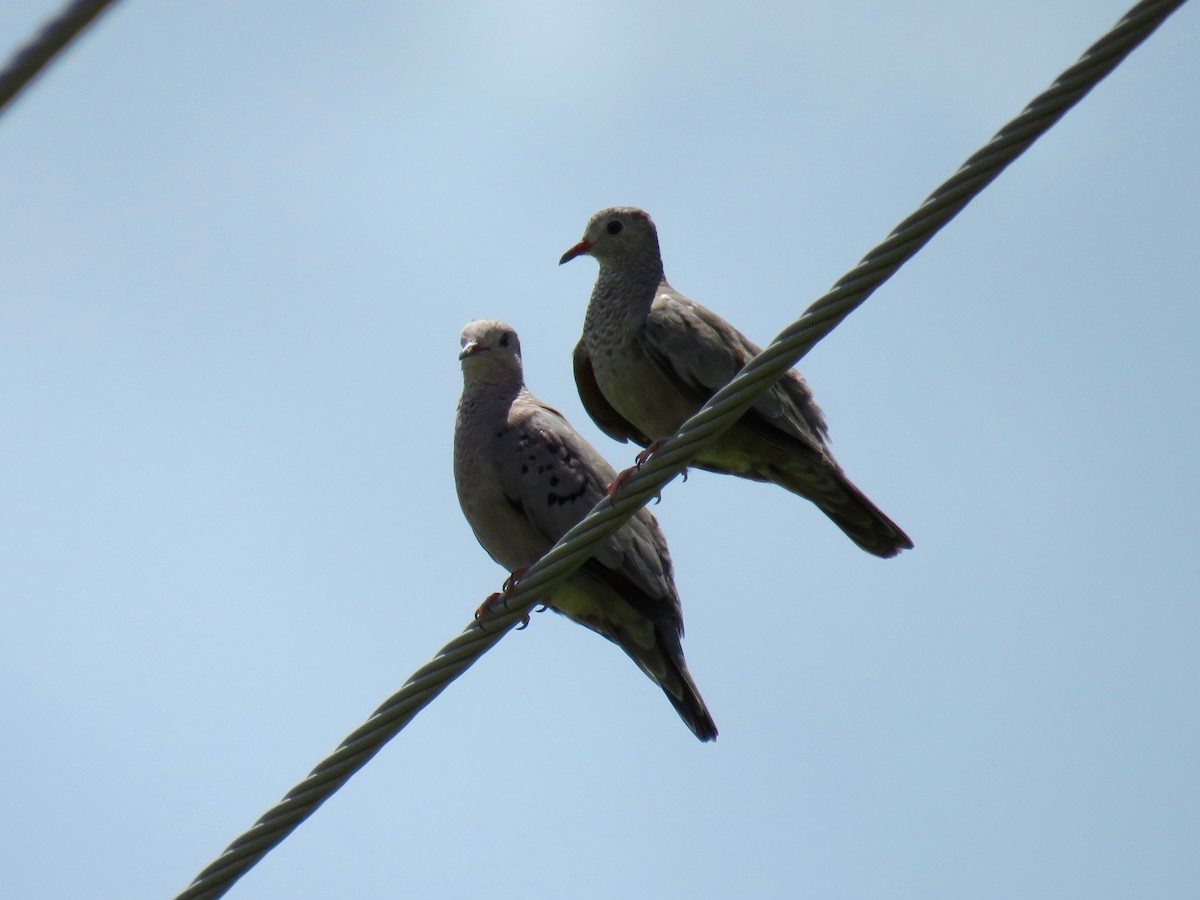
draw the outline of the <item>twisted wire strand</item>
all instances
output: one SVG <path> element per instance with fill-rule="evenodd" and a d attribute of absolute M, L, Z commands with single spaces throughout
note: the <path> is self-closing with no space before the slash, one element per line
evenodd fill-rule
<path fill-rule="evenodd" d="M 558 580 L 572 573 L 591 556 L 595 547 L 622 525 L 685 468 L 690 458 L 734 423 L 757 398 L 873 292 L 1004 169 L 1137 46 L 1185 0 L 1144 0 L 981 149 L 882 242 L 757 356 L 631 476 L 617 497 L 602 501 L 531 568 L 507 596 L 500 611 L 470 625 L 418 671 L 328 758 L 200 873 L 177 900 L 221 897 L 233 883 L 323 803 L 448 685 L 516 625 Z"/>
<path fill-rule="evenodd" d="M 29 83 L 73 40 L 101 13 L 116 0 L 76 0 L 61 9 L 55 17 L 45 22 L 37 34 L 14 54 L 0 73 L 0 113 L 4 110 Z"/>

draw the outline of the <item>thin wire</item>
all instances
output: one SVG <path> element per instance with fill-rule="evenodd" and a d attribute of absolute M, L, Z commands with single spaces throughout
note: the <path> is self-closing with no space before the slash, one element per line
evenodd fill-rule
<path fill-rule="evenodd" d="M 98 16 L 116 0 L 76 0 L 62 8 L 55 17 L 45 22 L 37 34 L 21 48 L 15 52 L 0 74 L 0 113 L 2 113 L 21 91 L 73 40 Z"/>
<path fill-rule="evenodd" d="M 327 799 L 459 675 L 518 623 L 553 584 L 582 565 L 600 542 L 615 531 L 683 469 L 690 458 L 736 421 L 762 391 L 771 385 L 860 304 L 988 184 L 1153 31 L 1183 0 L 1146 0 L 1133 8 L 1117 25 L 939 188 L 908 218 L 726 385 L 628 480 L 616 499 L 602 501 L 525 574 L 507 598 L 504 611 L 472 624 L 451 641 L 302 782 L 231 845 L 178 896 L 180 900 L 218 897 Z"/>

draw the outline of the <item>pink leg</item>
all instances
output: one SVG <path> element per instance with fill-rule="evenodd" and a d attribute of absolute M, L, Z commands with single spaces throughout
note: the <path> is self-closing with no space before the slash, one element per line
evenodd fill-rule
<path fill-rule="evenodd" d="M 614 495 L 622 488 L 635 471 L 643 465 L 667 442 L 668 438 L 660 438 L 653 441 L 635 456 L 635 466 L 620 471 L 605 492 L 610 496 Z M 686 467 L 682 472 L 684 481 L 688 480 Z M 661 501 L 661 493 L 656 498 L 656 503 Z"/>
<path fill-rule="evenodd" d="M 660 438 L 654 440 L 635 457 L 636 466 L 639 468 L 644 464 L 649 461 L 653 454 L 665 444 L 668 438 Z"/>
<path fill-rule="evenodd" d="M 515 569 L 506 579 L 503 584 L 501 592 L 495 592 L 488 596 L 475 612 L 474 617 L 477 621 L 507 609 L 506 604 L 507 599 L 513 589 L 520 580 L 528 571 L 528 566 Z M 530 620 L 528 614 L 523 617 L 522 624 L 518 629 L 518 631 L 528 626 Z"/>

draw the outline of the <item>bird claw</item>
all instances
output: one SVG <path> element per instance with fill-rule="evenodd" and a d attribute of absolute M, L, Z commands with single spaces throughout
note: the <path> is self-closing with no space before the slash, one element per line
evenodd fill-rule
<path fill-rule="evenodd" d="M 518 582 L 525 577 L 529 570 L 529 566 L 522 566 L 514 570 L 503 583 L 502 587 L 503 593 L 507 596 L 515 587 Z"/>
<path fill-rule="evenodd" d="M 496 608 L 502 603 L 506 595 L 502 592 L 492 592 L 477 609 L 474 614 L 474 618 L 477 622 L 480 621 L 496 612 Z"/>
<path fill-rule="evenodd" d="M 499 612 L 502 608 L 507 612 L 507 599 L 517 584 L 527 573 L 529 567 L 519 567 L 508 576 L 503 583 L 501 591 L 490 594 L 475 612 L 474 617 L 477 622 L 481 621 L 485 618 Z M 523 630 L 530 624 L 530 617 L 528 613 L 522 618 L 522 624 L 515 630 Z M 546 607 L 543 603 L 540 609 L 534 611 L 543 611 Z"/>
<path fill-rule="evenodd" d="M 648 446 L 638 453 L 635 458 L 635 466 L 620 471 L 605 491 L 610 497 L 616 495 L 623 487 L 636 470 L 640 469 L 665 442 L 667 438 L 662 438 L 651 442 Z M 661 493 L 655 495 L 655 503 L 661 502 Z"/>
<path fill-rule="evenodd" d="M 523 618 L 521 625 L 516 628 L 517 631 L 524 630 L 530 625 L 530 614 L 527 613 Z M 533 613 L 541 613 L 546 611 L 549 607 L 545 604 L 539 604 L 530 611 Z"/>
<path fill-rule="evenodd" d="M 635 471 L 640 469 L 667 442 L 668 438 L 661 438 L 653 441 L 637 454 L 635 458 L 635 466 L 620 471 L 606 490 L 606 494 L 611 497 L 621 490 Z M 685 466 L 681 471 L 684 483 L 688 477 L 688 470 Z M 656 504 L 661 503 L 662 496 L 660 492 L 655 495 L 654 501 Z"/>
<path fill-rule="evenodd" d="M 616 476 L 606 489 L 606 495 L 611 498 L 615 498 L 616 494 L 623 489 L 628 480 L 640 466 L 640 461 L 639 464 L 621 471 Z M 655 494 L 654 501 L 656 504 L 661 502 L 661 492 Z"/>
<path fill-rule="evenodd" d="M 611 497 L 616 495 L 624 486 L 636 469 L 636 467 L 630 467 L 619 472 L 606 489 L 606 494 Z"/>
<path fill-rule="evenodd" d="M 639 468 L 651 459 L 654 453 L 658 451 L 666 442 L 669 438 L 661 438 L 654 440 L 635 456 L 635 462 L 636 468 Z"/>

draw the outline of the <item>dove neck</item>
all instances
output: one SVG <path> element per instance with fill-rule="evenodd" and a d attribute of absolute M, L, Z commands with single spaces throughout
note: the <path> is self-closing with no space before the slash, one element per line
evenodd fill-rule
<path fill-rule="evenodd" d="M 620 264 L 601 264 L 593 294 L 593 304 L 610 312 L 618 311 L 636 320 L 641 320 L 647 315 L 660 286 L 665 280 L 661 260 L 655 257 L 638 260 L 622 260 Z"/>
<path fill-rule="evenodd" d="M 492 403 L 500 401 L 506 406 L 519 396 L 524 388 L 523 379 L 519 373 L 514 373 L 501 367 L 489 366 L 470 372 L 465 380 L 466 395 Z"/>

